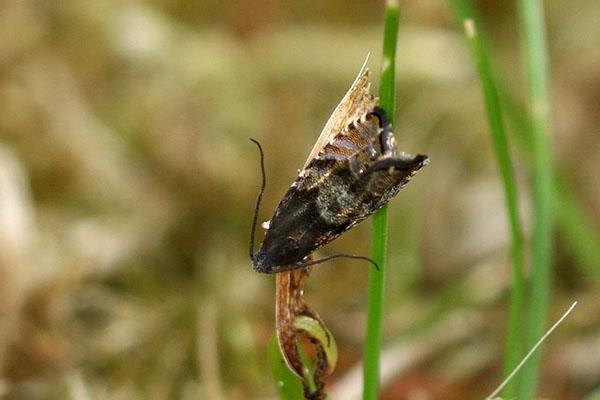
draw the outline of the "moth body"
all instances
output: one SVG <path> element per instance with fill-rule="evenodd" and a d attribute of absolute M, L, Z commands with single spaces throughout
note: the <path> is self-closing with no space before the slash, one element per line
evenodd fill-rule
<path fill-rule="evenodd" d="M 327 143 L 299 174 L 277 207 L 270 222 L 260 249 L 251 258 L 256 271 L 267 273 L 280 272 L 302 267 L 302 262 L 318 248 L 332 241 L 345 231 L 371 215 L 389 201 L 412 177 L 421 168 L 429 162 L 425 155 L 412 156 L 397 152 L 391 128 L 382 109 L 375 106 L 348 125 Z"/>

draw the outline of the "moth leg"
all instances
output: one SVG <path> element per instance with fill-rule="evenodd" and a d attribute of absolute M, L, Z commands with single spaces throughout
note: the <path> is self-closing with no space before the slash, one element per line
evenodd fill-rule
<path fill-rule="evenodd" d="M 371 139 L 373 139 L 372 135 L 372 131 L 368 130 L 364 125 L 360 124 L 355 124 L 355 127 L 363 137 L 368 138 L 369 138 L 369 143 L 366 148 L 367 152 L 368 152 L 369 156 L 372 160 L 376 159 L 379 155 L 377 150 L 374 145 Z"/>
<path fill-rule="evenodd" d="M 370 143 L 367 148 L 368 153 L 371 159 L 373 160 L 377 158 L 378 157 L 378 153 L 373 144 L 374 143 Z"/>
<path fill-rule="evenodd" d="M 335 153 L 320 155 L 320 160 L 337 161 L 343 161 L 347 160 L 349 168 L 353 176 L 357 179 L 363 175 L 365 171 L 361 165 L 359 160 L 356 155 L 349 158 L 347 156 Z"/>
<path fill-rule="evenodd" d="M 396 145 L 395 138 L 391 129 L 391 125 L 388 125 L 383 128 L 383 132 L 381 134 L 380 139 L 384 157 L 392 157 L 392 158 L 396 157 Z"/>
<path fill-rule="evenodd" d="M 375 107 L 369 114 L 377 117 L 380 123 L 380 126 L 383 130 L 380 136 L 380 142 L 384 157 L 396 157 L 396 145 L 395 138 L 393 134 L 392 127 L 385 114 L 384 110 L 379 107 Z"/>
<path fill-rule="evenodd" d="M 349 167 L 351 172 L 356 179 L 359 179 L 365 171 L 362 168 L 359 161 L 357 156 L 354 156 L 349 159 Z"/>
<path fill-rule="evenodd" d="M 364 176 L 365 177 L 372 173 L 377 171 L 386 170 L 392 168 L 397 169 L 403 171 L 415 171 L 419 169 L 423 166 L 427 164 L 429 160 L 427 156 L 419 154 L 420 155 L 407 157 L 407 156 L 396 158 L 381 158 L 376 161 L 370 165 Z"/>

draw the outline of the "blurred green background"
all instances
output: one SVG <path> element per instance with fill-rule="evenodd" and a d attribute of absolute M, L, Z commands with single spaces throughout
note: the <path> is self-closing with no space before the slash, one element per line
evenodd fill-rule
<path fill-rule="evenodd" d="M 267 220 L 299 169 L 327 119 L 370 51 L 374 85 L 377 89 L 384 4 L 370 1 L 299 2 L 278 0 L 204 1 L 75 1 L 3 0 L 0 4 L 0 399 L 275 399 L 275 387 L 268 368 L 267 345 L 274 326 L 274 278 L 252 272 L 246 249 L 253 205 L 260 181 L 258 155 L 248 136 L 260 140 L 265 148 L 268 185 L 260 220 Z M 398 47 L 398 106 L 395 131 L 401 150 L 428 154 L 433 162 L 391 203 L 389 255 L 382 374 L 384 399 L 483 399 L 500 381 L 505 330 L 510 264 L 504 198 L 491 144 L 477 76 L 448 4 L 431 0 L 401 1 L 402 21 Z M 567 182 L 561 190 L 574 204 L 587 226 L 566 215 L 557 223 L 551 318 L 555 320 L 575 299 L 580 305 L 547 343 L 540 392 L 546 399 L 589 399 L 600 384 L 600 258 L 597 237 L 600 215 L 600 4 L 597 0 L 559 1 L 545 1 L 552 67 L 553 142 L 556 165 Z M 340 346 L 340 365 L 328 384 L 333 399 L 360 399 L 360 369 L 365 323 L 367 265 L 339 260 L 314 269 L 305 298 L 324 318 Z M 524 95 L 513 2 L 495 1 L 478 2 L 507 85 L 518 100 Z M 366 221 L 320 252 L 369 254 L 369 225 Z M 526 231 L 530 232 L 530 181 L 525 154 L 512 139 Z"/>

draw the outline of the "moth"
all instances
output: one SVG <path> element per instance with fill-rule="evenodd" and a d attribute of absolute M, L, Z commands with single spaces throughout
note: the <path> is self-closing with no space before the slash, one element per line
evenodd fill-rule
<path fill-rule="evenodd" d="M 272 218 L 263 224 L 266 231 L 261 247 L 257 252 L 253 250 L 257 216 L 265 186 L 264 157 L 260 144 L 253 140 L 259 146 L 263 178 L 261 190 L 257 199 L 251 233 L 250 256 L 254 269 L 262 273 L 277 273 L 310 266 L 338 257 L 358 258 L 372 261 L 366 257 L 339 254 L 309 261 L 309 256 L 317 249 L 336 239 L 341 234 L 377 211 L 394 197 L 429 160 L 426 155 L 419 154 L 415 156 L 398 150 L 391 125 L 383 109 L 379 107 L 379 99 L 370 94 L 369 72 L 366 66 L 367 58 L 350 88 L 330 117 L 297 177 L 277 207 Z"/>

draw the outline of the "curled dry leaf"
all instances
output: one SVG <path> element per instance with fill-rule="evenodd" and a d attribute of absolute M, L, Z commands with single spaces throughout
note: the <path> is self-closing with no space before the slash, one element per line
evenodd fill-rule
<path fill-rule="evenodd" d="M 276 326 L 277 336 L 282 355 L 289 369 L 302 380 L 306 399 L 321 399 L 325 398 L 323 378 L 333 373 L 337 360 L 337 347 L 333 337 L 317 313 L 306 304 L 302 297 L 304 284 L 309 275 L 309 269 L 298 269 L 276 275 Z M 313 362 L 314 368 L 309 367 L 301 355 L 306 353 L 299 350 L 302 335 L 315 346 L 316 358 Z"/>

